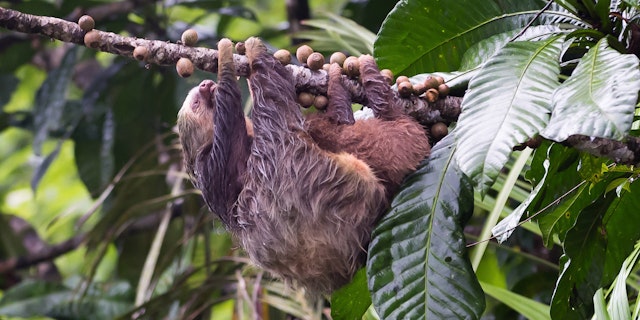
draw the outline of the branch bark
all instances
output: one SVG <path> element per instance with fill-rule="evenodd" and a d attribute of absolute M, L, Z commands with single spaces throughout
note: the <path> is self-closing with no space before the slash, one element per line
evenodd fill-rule
<path fill-rule="evenodd" d="M 43 262 L 50 261 L 78 247 L 84 240 L 85 235 L 83 234 L 71 238 L 55 245 L 47 247 L 37 252 L 34 252 L 22 257 L 14 257 L 0 262 L 0 274 L 4 274 L 15 270 L 29 267 Z"/>
<path fill-rule="evenodd" d="M 159 65 L 175 65 L 180 58 L 187 58 L 191 60 L 195 67 L 201 70 L 213 73 L 217 72 L 218 58 L 217 50 L 201 47 L 191 47 L 176 43 L 131 37 L 125 37 L 114 33 L 101 31 L 93 29 L 99 40 L 97 45 L 94 49 L 134 59 L 133 52 L 136 47 L 147 47 L 148 53 L 144 63 Z M 42 35 L 65 42 L 85 45 L 84 37 L 85 33 L 77 23 L 51 17 L 31 15 L 0 7 L 0 27 L 24 33 Z M 421 97 L 402 98 L 396 94 L 396 102 L 406 107 L 409 114 L 419 116 L 419 120 L 422 124 L 427 126 L 436 122 L 453 122 L 457 120 L 462 97 L 449 97 L 431 104 Z M 297 65 L 287 65 L 293 76 L 296 88 L 298 92 L 306 91 L 314 94 L 327 94 L 328 75 L 326 71 L 322 70 L 313 71 L 305 67 Z M 351 94 L 353 102 L 364 104 L 368 103 L 362 87 L 357 80 L 345 77 L 343 82 Z M 240 76 L 248 76 L 250 72 L 247 58 L 243 55 L 234 54 L 234 62 L 236 66 L 236 74 Z"/>
<path fill-rule="evenodd" d="M 575 135 L 571 135 L 563 144 L 568 145 L 580 151 L 588 153 L 598 157 L 606 157 L 611 159 L 618 164 L 624 164 L 631 165 L 640 163 L 640 138 L 638 137 L 629 136 L 623 141 L 618 141 L 609 139 L 588 137 L 589 136 Z"/>
<path fill-rule="evenodd" d="M 85 243 L 88 237 L 88 234 L 79 234 L 65 241 L 52 245 L 46 247 L 34 252 L 29 252 L 26 256 L 14 257 L 4 260 L 0 260 L 0 275 L 9 273 L 15 270 L 27 268 L 43 262 L 50 261 L 71 251 L 79 247 Z M 162 212 L 141 217 L 130 224 L 124 231 L 119 234 L 119 237 L 125 237 L 129 235 L 151 230 L 157 227 L 162 216 Z M 179 206 L 173 206 L 171 218 L 172 220 L 182 215 Z"/>

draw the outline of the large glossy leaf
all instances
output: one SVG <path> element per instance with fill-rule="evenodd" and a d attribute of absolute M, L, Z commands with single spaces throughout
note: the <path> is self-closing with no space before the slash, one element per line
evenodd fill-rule
<path fill-rule="evenodd" d="M 609 286 L 618 274 L 623 262 L 632 251 L 634 245 L 640 238 L 638 231 L 640 227 L 640 197 L 637 196 L 640 191 L 640 183 L 630 183 L 628 190 L 622 190 L 619 197 L 611 192 L 593 204 L 587 207 L 579 216 L 574 227 L 567 233 L 564 246 L 565 254 L 560 262 L 564 265 L 554 293 L 551 308 L 552 319 L 580 319 L 590 316 L 593 312 L 593 296 L 600 287 Z M 602 181 L 604 185 L 609 181 Z"/>
<path fill-rule="evenodd" d="M 562 32 L 567 32 L 567 30 L 562 29 L 556 25 L 542 25 L 529 27 L 524 33 L 520 35 L 521 29 L 512 30 L 492 36 L 477 43 L 470 47 L 463 55 L 461 63 L 460 70 L 466 70 L 478 67 L 485 62 L 515 37 L 519 35 L 515 41 L 528 41 L 532 40 L 537 41 L 545 40 Z"/>
<path fill-rule="evenodd" d="M 485 303 L 484 296 L 467 256 L 462 228 L 470 214 L 473 201 L 472 190 L 468 180 L 458 169 L 453 156 L 455 145 L 453 136 L 449 135 L 435 146 L 428 162 L 406 180 L 403 188 L 393 201 L 392 208 L 375 229 L 370 247 L 367 268 L 370 289 L 374 305 L 382 319 L 478 319 L 482 313 Z"/>
<path fill-rule="evenodd" d="M 576 150 L 555 143 L 545 145 L 537 149 L 531 164 L 531 168 L 527 174 L 527 178 L 533 181 L 538 185 L 542 184 L 542 178 L 545 174 L 548 177 L 534 200 L 528 209 L 531 214 L 545 209 L 535 218 L 541 231 L 544 245 L 550 247 L 553 243 L 553 235 L 557 236 L 563 242 L 567 231 L 571 229 L 583 209 L 601 197 L 604 191 L 605 184 L 592 185 L 584 179 L 590 179 L 585 172 L 601 170 L 604 160 L 587 155 L 581 156 Z M 548 160 L 550 164 L 548 171 L 543 170 L 543 163 Z M 566 183 L 570 180 L 574 183 Z"/>
<path fill-rule="evenodd" d="M 638 195 L 640 192 L 640 184 L 635 176 L 628 177 L 630 183 L 628 189 L 622 189 L 619 196 L 615 197 L 614 201 L 604 214 L 605 232 L 607 239 L 607 252 L 604 264 L 605 279 L 609 282 L 618 274 L 623 262 L 633 250 L 634 245 L 640 238 L 640 209 L 640 198 Z M 608 193 L 612 195 L 616 193 Z"/>
<path fill-rule="evenodd" d="M 421 0 L 411 1 L 399 1 L 384 22 L 374 45 L 374 53 L 381 68 L 389 68 L 397 74 L 414 74 L 437 71 L 453 71 L 459 68 L 462 54 L 474 44 L 493 35 L 524 27 L 547 2 L 539 0 L 530 1 L 474 0 L 440 1 Z M 566 21 L 571 18 L 565 11 L 546 10 L 537 21 Z"/>
<path fill-rule="evenodd" d="M 561 47 L 561 38 L 556 37 L 542 42 L 514 42 L 508 44 L 487 62 L 469 84 L 469 89 L 462 104 L 462 111 L 458 122 L 456 139 L 458 143 L 457 160 L 463 172 L 472 178 L 482 194 L 488 190 L 507 161 L 514 145 L 524 142 L 540 131 L 548 122 L 551 103 L 550 97 L 559 84 L 558 77 L 560 71 L 559 58 Z"/>
<path fill-rule="evenodd" d="M 609 47 L 607 38 L 603 38 L 582 58 L 573 73 L 558 89 L 553 96 L 553 109 L 550 123 L 541 133 L 544 137 L 556 141 L 564 141 L 571 135 L 577 134 L 621 140 L 630 130 L 634 112 L 640 88 L 640 71 L 638 67 L 638 58 L 631 54 L 622 54 Z"/>
<path fill-rule="evenodd" d="M 544 244 L 549 247 L 553 245 L 553 236 L 557 235 L 559 240 L 563 241 L 568 230 L 574 226 L 575 222 L 583 209 L 597 199 L 601 195 L 604 188 L 596 188 L 596 190 L 590 190 L 588 182 L 574 186 L 575 190 L 572 191 L 564 198 L 551 210 L 545 212 L 537 219 L 543 238 Z"/>
<path fill-rule="evenodd" d="M 594 204 L 583 211 L 575 225 L 568 233 L 565 245 L 565 253 L 560 260 L 562 270 L 554 292 L 551 307 L 552 319 L 585 319 L 591 314 L 589 310 L 593 303 L 592 298 L 601 283 L 603 271 L 603 263 L 606 247 L 606 240 L 600 232 L 603 228 L 601 211 L 605 210 L 610 201 L 602 202 Z"/>

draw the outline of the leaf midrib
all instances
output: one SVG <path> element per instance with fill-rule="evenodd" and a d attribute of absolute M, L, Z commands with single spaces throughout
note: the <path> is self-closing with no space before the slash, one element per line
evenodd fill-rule
<path fill-rule="evenodd" d="M 425 308 L 424 312 L 425 316 L 428 314 L 429 306 L 429 301 L 430 297 L 428 287 L 428 281 L 427 266 L 429 266 L 430 251 L 433 233 L 433 223 L 435 219 L 436 210 L 441 202 L 437 200 L 440 199 L 440 194 L 444 184 L 446 178 L 447 172 L 452 169 L 452 163 L 454 156 L 457 147 L 454 146 L 450 152 L 444 167 L 446 169 L 442 171 L 439 177 L 438 187 L 433 199 L 431 207 L 432 208 L 431 213 L 428 230 L 430 231 L 427 238 L 427 242 L 425 248 L 425 275 L 424 279 L 425 297 Z"/>
<path fill-rule="evenodd" d="M 504 123 L 510 114 L 511 115 L 514 111 L 514 102 L 516 97 L 522 89 L 521 85 L 524 79 L 524 75 L 529 71 L 532 64 L 536 57 L 540 55 L 542 51 L 550 46 L 554 45 L 558 38 L 552 38 L 543 45 L 539 47 L 534 52 L 526 63 L 524 69 L 523 67 L 517 82 L 516 89 L 510 100 L 509 107 L 507 111 L 504 115 L 500 124 L 496 137 L 502 132 L 504 127 Z M 483 180 L 486 181 L 490 180 L 490 177 L 486 174 L 488 166 L 487 162 L 490 152 L 487 152 L 483 157 L 483 165 L 482 170 L 483 176 Z M 492 139 L 487 150 L 493 150 L 494 146 L 498 141 L 498 139 Z"/>

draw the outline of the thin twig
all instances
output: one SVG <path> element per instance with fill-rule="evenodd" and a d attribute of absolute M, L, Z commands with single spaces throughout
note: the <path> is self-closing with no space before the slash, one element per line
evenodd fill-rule
<path fill-rule="evenodd" d="M 550 0 L 541 10 L 536 13 L 536 14 L 528 23 L 519 33 L 509 40 L 509 42 L 513 42 L 514 41 L 525 33 L 528 28 L 546 11 L 551 5 L 554 1 L 555 0 Z"/>

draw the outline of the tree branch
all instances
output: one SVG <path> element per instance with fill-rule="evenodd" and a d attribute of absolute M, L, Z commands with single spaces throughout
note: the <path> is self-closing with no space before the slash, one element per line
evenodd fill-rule
<path fill-rule="evenodd" d="M 213 73 L 217 72 L 218 58 L 217 50 L 200 47 L 191 47 L 180 44 L 156 40 L 150 40 L 132 37 L 124 37 L 114 33 L 95 30 L 90 31 L 97 35 L 97 44 L 94 49 L 134 59 L 133 52 L 136 47 L 145 47 L 149 50 L 144 62 L 157 65 L 175 65 L 180 58 L 189 58 L 196 68 Z M 51 17 L 31 15 L 0 7 L 0 27 L 24 33 L 38 34 L 62 41 L 81 45 L 85 45 L 84 37 L 86 33 L 81 29 L 77 23 Z M 445 100 L 431 103 L 420 97 L 403 98 L 396 96 L 397 103 L 407 107 L 410 111 L 420 115 L 420 123 L 427 125 L 442 121 L 449 123 L 457 120 L 462 97 L 449 97 Z M 294 65 L 287 65 L 288 70 L 292 73 L 296 88 L 298 92 L 306 91 L 314 94 L 327 94 L 328 76 L 327 71 L 321 70 L 313 71 L 302 66 Z M 362 87 L 357 80 L 344 76 L 343 82 L 351 94 L 353 102 L 357 103 L 366 104 L 367 100 Z M 236 66 L 236 74 L 240 76 L 249 76 L 250 70 L 247 59 L 244 55 L 234 54 L 234 62 Z M 451 110 L 459 110 L 452 114 Z"/>
<path fill-rule="evenodd" d="M 30 267 L 43 262 L 50 261 L 71 251 L 74 250 L 84 244 L 88 236 L 87 234 L 79 234 L 69 239 L 57 244 L 46 247 L 35 252 L 30 252 L 26 255 L 21 257 L 14 257 L 4 260 L 0 260 L 0 275 L 8 273 L 18 269 L 22 269 Z M 142 217 L 132 222 L 118 237 L 124 237 L 141 232 L 150 230 L 157 227 L 163 214 L 157 213 Z M 180 206 L 173 206 L 172 211 L 171 220 L 181 215 L 181 211 Z"/>
<path fill-rule="evenodd" d="M 563 144 L 568 145 L 580 151 L 588 153 L 598 157 L 604 157 L 612 159 L 615 163 L 632 165 L 640 162 L 640 138 L 638 137 L 629 136 L 623 141 L 619 141 L 601 138 L 596 138 L 580 135 L 571 135 Z"/>
<path fill-rule="evenodd" d="M 47 247 L 37 252 L 31 253 L 25 256 L 19 257 L 14 257 L 0 262 L 0 274 L 4 274 L 17 269 L 21 269 L 35 265 L 42 262 L 49 261 L 55 258 L 73 250 L 78 247 L 84 241 L 85 235 L 78 235 L 55 245 Z"/>

